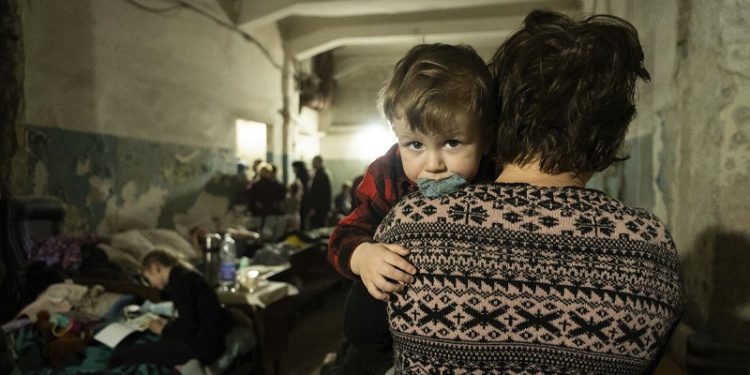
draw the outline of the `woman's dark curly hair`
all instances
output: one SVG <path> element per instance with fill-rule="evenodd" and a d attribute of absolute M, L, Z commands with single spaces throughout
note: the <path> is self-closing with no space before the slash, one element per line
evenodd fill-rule
<path fill-rule="evenodd" d="M 496 79 L 496 94 L 499 102 L 497 148 L 497 157 L 500 162 L 524 165 L 539 159 L 541 170 L 548 173 L 572 172 L 577 174 L 601 171 L 613 163 L 627 159 L 618 155 L 628 127 L 636 112 L 634 102 L 635 81 L 639 77 L 647 81 L 651 78 L 643 63 L 644 55 L 635 29 L 629 22 L 613 16 L 595 15 L 578 22 L 562 14 L 536 10 L 527 16 L 521 29 L 513 33 L 499 48 L 490 63 L 490 69 Z"/>

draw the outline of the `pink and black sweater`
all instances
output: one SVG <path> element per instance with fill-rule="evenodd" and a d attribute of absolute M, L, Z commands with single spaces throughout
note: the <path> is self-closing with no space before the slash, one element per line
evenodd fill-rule
<path fill-rule="evenodd" d="M 396 366 L 397 374 L 641 374 L 654 367 L 681 315 L 683 302 L 675 246 L 663 223 L 645 211 L 629 207 L 595 190 L 579 188 L 542 188 L 521 184 L 480 184 L 434 199 L 428 199 L 418 193 L 411 194 L 394 207 L 377 231 L 375 241 L 401 244 L 412 251 L 408 258 L 418 269 L 415 283 L 390 299 L 388 313 L 397 353 Z"/>

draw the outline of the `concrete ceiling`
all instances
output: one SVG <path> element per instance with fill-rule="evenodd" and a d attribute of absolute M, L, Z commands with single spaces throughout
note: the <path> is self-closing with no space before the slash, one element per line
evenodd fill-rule
<path fill-rule="evenodd" d="M 585 0 L 331 0 L 327 1 L 311 0 L 215 0 L 234 23 L 249 32 L 258 27 L 273 23 L 277 23 L 290 53 L 301 62 L 322 52 L 337 49 L 337 54 L 354 61 L 359 56 L 402 55 L 410 45 L 425 42 L 466 43 L 475 47 L 487 59 L 507 34 L 518 27 L 526 14 L 533 9 L 540 8 L 551 9 L 571 14 L 579 13 Z M 388 56 L 381 57 L 390 60 Z"/>

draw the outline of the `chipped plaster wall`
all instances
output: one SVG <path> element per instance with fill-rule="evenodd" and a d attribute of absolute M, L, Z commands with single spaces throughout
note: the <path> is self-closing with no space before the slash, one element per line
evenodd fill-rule
<path fill-rule="evenodd" d="M 746 270 L 750 262 L 750 88 L 750 0 L 703 1 L 699 0 L 637 0 L 630 5 L 628 17 L 639 31 L 652 81 L 640 87 L 637 117 L 630 130 L 628 144 L 632 158 L 621 167 L 618 194 L 627 202 L 647 208 L 667 222 L 680 254 L 687 304 L 682 326 L 675 336 L 678 352 L 684 349 L 685 335 L 704 326 L 708 320 L 722 315 L 741 316 L 750 321 L 750 275 Z"/>
<path fill-rule="evenodd" d="M 67 205 L 66 232 L 85 232 L 93 230 L 99 233 L 110 233 L 129 228 L 191 226 L 202 219 L 196 211 L 186 216 L 187 211 L 196 210 L 195 205 L 202 206 L 201 211 L 210 218 L 221 217 L 235 198 L 229 194 L 233 186 L 231 177 L 233 157 L 228 149 L 197 148 L 187 145 L 143 141 L 136 139 L 42 127 L 28 127 L 29 148 L 29 164 L 33 166 L 31 192 L 36 195 L 50 194 L 62 198 Z M 218 197 L 209 207 L 200 204 L 206 194 Z"/>
<path fill-rule="evenodd" d="M 230 178 L 234 172 L 235 120 L 239 118 L 267 123 L 274 129 L 283 126 L 282 72 L 272 64 L 256 45 L 211 19 L 184 7 L 164 13 L 147 12 L 127 1 L 108 1 L 74 0 L 62 2 L 31 1 L 18 2 L 22 13 L 26 71 L 25 90 L 25 146 L 21 152 L 29 167 L 14 170 L 15 194 L 52 194 L 62 197 L 67 207 L 66 228 L 68 232 L 98 231 L 104 233 L 131 227 L 178 227 L 202 220 L 217 222 L 235 198 Z M 283 63 L 284 57 L 280 34 L 274 25 L 251 32 L 269 51 L 274 63 Z"/>
<path fill-rule="evenodd" d="M 679 63 L 677 85 L 680 95 L 674 117 L 680 125 L 676 142 L 669 140 L 665 147 L 675 147 L 675 165 L 665 164 L 664 168 L 674 177 L 675 187 L 670 197 L 672 225 L 677 244 L 682 249 L 688 296 L 695 310 L 686 316 L 687 322 L 698 326 L 709 316 L 750 305 L 750 276 L 746 271 L 750 258 L 750 156 L 750 37 L 750 0 L 705 2 L 696 0 L 684 3 L 687 25 L 684 30 L 686 41 Z"/>

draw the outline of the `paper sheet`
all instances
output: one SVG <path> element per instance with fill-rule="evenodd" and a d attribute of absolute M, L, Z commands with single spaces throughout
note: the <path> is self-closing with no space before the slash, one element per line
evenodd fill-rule
<path fill-rule="evenodd" d="M 123 323 L 116 322 L 108 325 L 93 337 L 98 341 L 112 348 L 113 348 L 126 337 L 132 333 L 137 331 L 136 329 L 130 326 Z"/>

